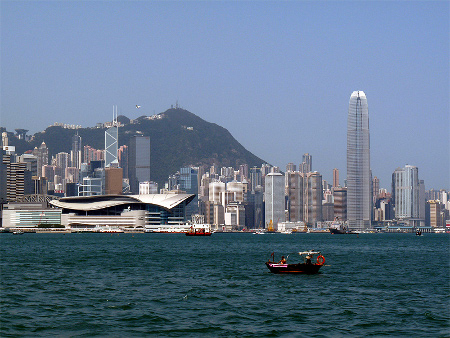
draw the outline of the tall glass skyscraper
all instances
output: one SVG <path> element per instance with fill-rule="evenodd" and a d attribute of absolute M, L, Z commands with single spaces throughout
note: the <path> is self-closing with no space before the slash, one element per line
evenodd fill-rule
<path fill-rule="evenodd" d="M 363 230 L 371 227 L 372 205 L 371 179 L 370 164 L 370 144 L 369 125 L 368 106 L 366 96 L 363 91 L 354 91 L 351 95 L 349 103 L 347 131 L 347 215 L 349 227 L 358 230 Z"/>
<path fill-rule="evenodd" d="M 130 183 L 130 189 L 133 194 L 139 194 L 139 182 L 146 182 L 150 181 L 150 136 L 135 136 L 130 139 L 129 149 L 128 166 L 128 172 Z"/>

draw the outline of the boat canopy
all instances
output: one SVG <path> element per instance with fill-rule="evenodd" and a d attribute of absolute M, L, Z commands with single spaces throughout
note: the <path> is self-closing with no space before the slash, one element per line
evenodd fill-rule
<path fill-rule="evenodd" d="M 312 251 L 298 252 L 299 255 L 314 255 L 319 254 L 321 253 L 316 251 L 310 250 Z"/>

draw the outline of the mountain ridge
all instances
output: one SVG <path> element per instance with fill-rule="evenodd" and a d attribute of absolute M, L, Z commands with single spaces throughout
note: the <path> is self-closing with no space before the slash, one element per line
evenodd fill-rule
<path fill-rule="evenodd" d="M 221 167 L 233 167 L 237 169 L 240 164 L 246 163 L 249 167 L 260 166 L 265 161 L 250 152 L 237 141 L 227 129 L 214 123 L 208 122 L 193 113 L 181 108 L 171 108 L 161 113 L 150 117 L 142 116 L 134 120 L 135 123 L 127 123 L 129 119 L 125 116 L 119 116 L 117 120 L 125 122 L 119 129 L 119 146 L 129 144 L 130 138 L 136 135 L 150 136 L 151 148 L 151 179 L 159 184 L 160 189 L 168 177 L 178 171 L 182 167 L 191 165 L 198 167 L 204 166 L 208 167 L 215 164 Z M 71 138 L 77 133 L 82 137 L 82 146 L 88 145 L 96 149 L 103 150 L 105 146 L 105 128 L 98 128 L 92 127 L 76 129 L 65 129 L 59 126 L 50 126 L 45 131 L 34 134 L 33 140 L 29 142 L 12 137 L 10 139 L 10 145 L 16 146 L 16 153 L 20 154 L 40 146 L 43 141 L 49 150 L 49 158 L 60 152 L 71 152 Z"/>

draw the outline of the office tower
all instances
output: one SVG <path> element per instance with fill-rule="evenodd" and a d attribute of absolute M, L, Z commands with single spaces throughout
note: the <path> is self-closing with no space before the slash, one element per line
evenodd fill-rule
<path fill-rule="evenodd" d="M 441 211 L 441 204 L 439 200 L 430 200 L 427 202 L 429 209 L 429 225 L 433 228 L 439 228 L 443 226 L 440 215 Z"/>
<path fill-rule="evenodd" d="M 31 172 L 27 168 L 27 164 L 23 162 L 19 163 L 11 163 L 7 164 L 7 199 L 9 202 L 14 201 L 19 197 L 33 193 L 33 189 L 32 176 Z"/>
<path fill-rule="evenodd" d="M 77 134 L 72 137 L 72 141 L 71 160 L 71 166 L 76 168 L 81 169 L 82 157 L 82 141 L 81 136 L 78 135 L 78 131 L 77 130 Z"/>
<path fill-rule="evenodd" d="M 347 188 L 343 187 L 340 187 L 333 189 L 334 211 L 334 217 L 343 222 L 347 221 Z"/>
<path fill-rule="evenodd" d="M 251 191 L 255 191 L 256 187 L 258 186 L 262 186 L 262 176 L 260 168 L 254 167 L 250 169 L 250 175 Z"/>
<path fill-rule="evenodd" d="M 370 169 L 370 143 L 368 106 L 366 96 L 363 91 L 354 91 L 351 95 L 349 103 L 348 115 L 347 132 L 347 211 L 348 223 L 350 228 L 360 230 L 368 229 L 371 225 L 372 205 L 371 178 Z"/>
<path fill-rule="evenodd" d="M 150 176 L 150 136 L 135 136 L 130 139 L 129 149 L 128 168 L 128 173 L 130 181 L 130 189 L 133 194 L 139 194 L 139 182 L 151 181 Z"/>
<path fill-rule="evenodd" d="M 105 131 L 105 168 L 112 166 L 118 166 L 118 128 L 117 126 L 113 126 Z"/>
<path fill-rule="evenodd" d="M 69 162 L 69 154 L 65 152 L 61 152 L 56 155 L 56 166 L 60 168 L 61 170 L 61 175 L 64 179 L 65 177 L 65 171 L 68 166 Z"/>
<path fill-rule="evenodd" d="M 418 178 L 418 167 L 407 165 L 403 168 L 398 168 L 394 171 L 393 178 L 393 186 L 395 193 L 395 217 L 398 219 L 419 218 L 419 200 L 420 182 Z"/>
<path fill-rule="evenodd" d="M 288 220 L 292 222 L 298 222 L 303 221 L 303 176 L 300 172 L 294 171 L 287 171 L 285 174 L 285 184 L 286 194 L 288 198 L 287 200 Z"/>
<path fill-rule="evenodd" d="M 124 178 L 128 178 L 128 146 L 124 145 L 122 145 L 118 150 L 118 155 L 119 167 L 123 169 L 123 176 Z"/>
<path fill-rule="evenodd" d="M 333 170 L 333 188 L 336 188 L 340 186 L 339 183 L 339 169 L 335 168 Z"/>
<path fill-rule="evenodd" d="M 38 170 L 37 161 L 37 157 L 31 154 L 23 154 L 21 155 L 16 157 L 16 162 L 25 163 L 27 164 L 26 168 L 29 172 L 30 171 L 32 176 L 38 176 Z"/>
<path fill-rule="evenodd" d="M 71 183 L 78 183 L 79 181 L 79 174 L 80 170 L 78 168 L 74 167 L 67 167 L 65 170 L 65 174 L 66 182 Z"/>
<path fill-rule="evenodd" d="M 7 202 L 7 166 L 11 161 L 11 156 L 6 154 L 6 151 L 1 148 L 0 149 L 0 200 L 0 204 L 3 204 Z"/>
<path fill-rule="evenodd" d="M 372 187 L 373 193 L 373 203 L 375 203 L 378 197 L 379 192 L 380 188 L 380 183 L 379 179 L 375 176 L 372 181 L 372 183 L 373 189 Z"/>
<path fill-rule="evenodd" d="M 180 189 L 184 191 L 189 194 L 195 194 L 195 198 L 186 206 L 186 215 L 187 219 L 191 219 L 191 216 L 198 213 L 198 169 L 191 167 L 185 167 L 180 169 L 180 175 L 179 179 Z"/>
<path fill-rule="evenodd" d="M 122 168 L 118 168 L 108 167 L 109 168 L 105 168 L 105 194 L 108 195 L 118 195 L 122 194 L 122 187 L 123 173 Z"/>
<path fill-rule="evenodd" d="M 302 173 L 307 173 L 312 171 L 312 155 L 308 154 L 310 153 L 305 153 L 302 158 L 302 162 L 299 166 L 299 171 Z"/>
<path fill-rule="evenodd" d="M 45 142 L 42 142 L 42 143 L 39 148 L 35 147 L 33 151 L 33 156 L 34 154 L 37 158 L 37 176 L 43 176 L 42 170 L 43 166 L 48 165 L 48 159 L 49 161 L 48 154 L 48 149 L 46 146 Z"/>
<path fill-rule="evenodd" d="M 303 203 L 304 222 L 309 225 L 313 225 L 317 223 L 322 221 L 322 202 L 323 196 L 322 175 L 317 172 L 309 172 L 304 174 L 303 187 L 304 192 Z"/>
<path fill-rule="evenodd" d="M 278 230 L 278 222 L 285 222 L 285 183 L 284 176 L 279 173 L 270 173 L 265 176 L 265 192 L 264 196 L 265 200 L 265 216 L 266 228 L 272 220 L 274 230 Z"/>

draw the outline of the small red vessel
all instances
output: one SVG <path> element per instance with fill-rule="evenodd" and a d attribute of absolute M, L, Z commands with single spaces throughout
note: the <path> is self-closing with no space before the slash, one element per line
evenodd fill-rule
<path fill-rule="evenodd" d="M 206 231 L 205 228 L 194 228 L 192 226 L 188 232 L 186 232 L 186 236 L 211 236 L 211 232 L 210 231 Z"/>

